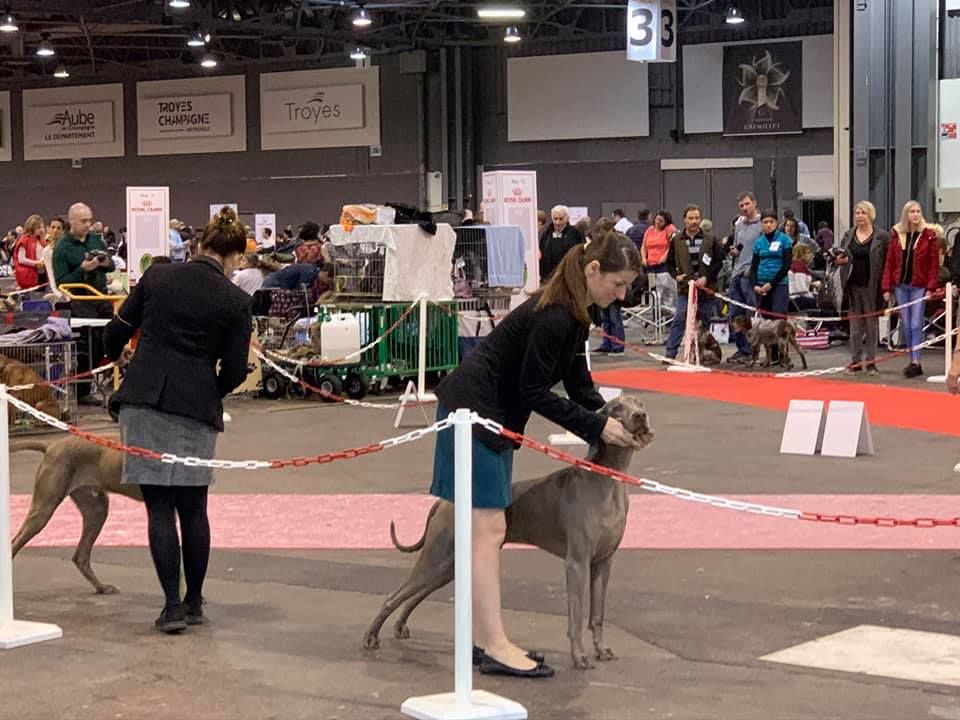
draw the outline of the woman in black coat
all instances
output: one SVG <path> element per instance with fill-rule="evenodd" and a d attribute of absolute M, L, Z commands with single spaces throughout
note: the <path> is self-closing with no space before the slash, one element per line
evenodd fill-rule
<path fill-rule="evenodd" d="M 464 360 L 438 387 L 438 418 L 443 419 L 454 409 L 465 407 L 520 433 L 534 411 L 593 444 L 599 440 L 621 446 L 637 445 L 632 436 L 618 420 L 595 413 L 604 403 L 594 386 L 586 364 L 585 347 L 589 331 L 591 306 L 602 309 L 623 298 L 640 270 L 640 256 L 632 241 L 621 233 L 608 233 L 569 250 L 540 291 L 512 312 Z M 473 448 L 473 601 L 474 643 L 484 651 L 479 671 L 525 677 L 549 677 L 555 671 L 541 660 L 536 661 L 507 639 L 502 621 L 500 602 L 500 549 L 506 534 L 505 508 L 511 505 L 512 441 L 475 426 Z M 452 504 L 454 497 L 454 431 L 450 429 L 438 433 L 431 493 Z M 563 381 L 568 397 L 560 397 L 551 388 Z"/>
<path fill-rule="evenodd" d="M 118 411 L 122 443 L 159 452 L 213 459 L 218 433 L 223 431 L 222 398 L 246 379 L 251 325 L 251 298 L 228 279 L 246 248 L 245 232 L 232 210 L 224 209 L 203 231 L 199 241 L 199 254 L 186 264 L 151 265 L 103 333 L 108 357 L 116 361 L 137 329 L 142 333 L 120 389 L 111 400 L 111 410 Z M 202 589 L 209 557 L 210 533 L 206 509 L 208 487 L 213 481 L 211 468 L 186 466 L 124 455 L 122 483 L 140 484 L 147 511 L 150 550 L 165 597 L 164 609 L 154 625 L 169 634 L 203 622 Z M 186 579 L 186 593 L 181 604 L 179 592 L 181 550 L 175 518 L 179 515 L 183 546 L 182 558 Z"/>

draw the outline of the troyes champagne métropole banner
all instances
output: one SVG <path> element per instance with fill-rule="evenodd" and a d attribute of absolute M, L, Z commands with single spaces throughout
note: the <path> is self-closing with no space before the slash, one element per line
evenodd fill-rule
<path fill-rule="evenodd" d="M 728 135 L 749 135 L 799 133 L 803 131 L 802 41 L 788 42 L 756 43 L 724 46 L 723 63 L 723 107 L 724 121 L 723 134 Z"/>

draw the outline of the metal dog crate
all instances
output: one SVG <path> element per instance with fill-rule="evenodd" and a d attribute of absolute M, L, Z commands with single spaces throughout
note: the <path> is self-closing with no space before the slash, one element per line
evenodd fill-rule
<path fill-rule="evenodd" d="M 383 298 L 386 247 L 378 243 L 351 243 L 343 245 L 330 245 L 333 254 L 334 274 L 334 292 L 336 296 L 348 298 L 374 298 L 379 299 Z"/>
<path fill-rule="evenodd" d="M 490 277 L 490 260 L 491 246 L 494 253 L 498 253 L 499 244 L 491 245 L 503 239 L 503 235 L 493 235 L 490 226 L 472 225 L 454 228 L 456 239 L 453 258 L 453 276 L 464 281 L 473 295 L 485 295 L 502 292 L 495 286 L 491 286 Z M 520 267 L 524 267 L 522 235 L 520 235 L 520 257 L 513 257 Z M 515 287 L 523 287 L 522 282 Z M 518 227 L 515 232 L 520 233 Z M 506 228 L 500 228 L 501 232 Z"/>
<path fill-rule="evenodd" d="M 12 392 L 13 396 L 32 405 L 47 414 L 68 422 L 74 422 L 77 412 L 77 395 L 73 383 L 57 383 L 57 381 L 76 374 L 76 349 L 74 341 L 45 344 L 31 344 L 0 346 L 3 366 L 0 371 L 4 384 L 10 386 L 46 382 L 56 383 L 49 385 L 39 385 L 30 389 Z M 10 405 L 10 434 L 20 434 L 57 431 L 53 428 Z"/>

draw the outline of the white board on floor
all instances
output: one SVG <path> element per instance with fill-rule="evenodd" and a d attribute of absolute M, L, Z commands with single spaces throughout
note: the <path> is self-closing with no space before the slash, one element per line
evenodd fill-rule
<path fill-rule="evenodd" d="M 821 454 L 826 456 L 854 458 L 858 455 L 874 455 L 874 448 L 870 426 L 865 406 L 862 401 L 831 401 L 828 407 Z"/>
<path fill-rule="evenodd" d="M 818 448 L 823 427 L 823 418 L 824 402 L 815 400 L 791 400 L 789 404 L 781 442 L 780 454 L 791 454 L 814 455 Z"/>

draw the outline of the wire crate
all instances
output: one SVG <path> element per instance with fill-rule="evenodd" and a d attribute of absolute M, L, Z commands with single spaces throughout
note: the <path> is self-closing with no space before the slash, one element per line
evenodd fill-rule
<path fill-rule="evenodd" d="M 343 245 L 330 245 L 334 267 L 334 292 L 338 297 L 353 298 L 374 298 L 379 299 L 383 297 L 386 247 L 380 243 L 350 243 Z"/>
<path fill-rule="evenodd" d="M 43 385 L 38 383 L 54 382 L 76 374 L 76 347 L 74 342 L 0 346 L 0 371 L 4 384 L 11 386 L 37 383 L 34 388 L 12 392 L 13 396 L 56 418 L 70 422 L 76 421 L 77 401 L 75 386 L 71 383 L 59 383 L 51 385 Z M 10 410 L 10 434 L 20 434 L 55 431 L 56 430 L 11 405 Z"/>
<path fill-rule="evenodd" d="M 525 271 L 523 237 L 519 228 L 511 226 L 466 226 L 454 228 L 456 239 L 453 258 L 453 278 L 460 297 L 462 292 L 468 292 L 472 295 L 485 295 L 502 292 L 502 288 L 523 288 Z"/>

